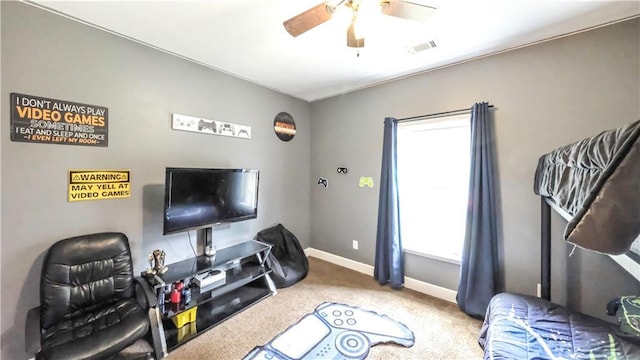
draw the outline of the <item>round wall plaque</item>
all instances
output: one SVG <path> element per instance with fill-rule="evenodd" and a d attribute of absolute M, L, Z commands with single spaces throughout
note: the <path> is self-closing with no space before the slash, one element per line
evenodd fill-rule
<path fill-rule="evenodd" d="M 289 113 L 285 112 L 281 112 L 276 115 L 274 122 L 274 129 L 275 133 L 280 140 L 285 141 L 289 141 L 295 136 L 296 130 L 296 126 L 293 117 Z"/>

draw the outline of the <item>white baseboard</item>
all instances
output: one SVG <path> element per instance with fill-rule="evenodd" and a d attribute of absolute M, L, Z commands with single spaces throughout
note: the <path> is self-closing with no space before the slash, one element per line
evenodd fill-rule
<path fill-rule="evenodd" d="M 374 270 L 373 266 L 362 263 L 313 248 L 306 248 L 304 253 L 308 256 L 314 257 L 370 276 L 373 277 Z M 405 276 L 405 287 L 449 302 L 456 303 L 456 291 L 445 288 L 425 282 L 411 278 Z"/>

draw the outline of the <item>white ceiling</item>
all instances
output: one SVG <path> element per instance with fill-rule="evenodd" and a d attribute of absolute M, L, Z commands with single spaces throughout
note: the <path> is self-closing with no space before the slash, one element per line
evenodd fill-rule
<path fill-rule="evenodd" d="M 275 0 L 125 1 L 56 1 L 36 0 L 29 2 L 202 64 L 306 101 L 318 100 L 435 68 L 510 49 L 627 18 L 640 15 L 640 1 L 514 0 L 411 0 L 411 2 L 431 5 L 438 9 L 427 23 L 417 23 L 388 16 L 380 16 L 378 24 L 366 34 L 366 46 L 359 51 L 346 46 L 346 24 L 335 18 L 295 38 L 285 31 L 282 22 L 322 1 L 318 0 Z M 405 49 L 435 39 L 437 47 L 410 55 Z"/>

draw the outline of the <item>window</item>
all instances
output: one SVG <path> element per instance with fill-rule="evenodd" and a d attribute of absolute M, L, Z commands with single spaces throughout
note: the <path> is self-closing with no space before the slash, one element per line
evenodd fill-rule
<path fill-rule="evenodd" d="M 470 156 L 470 114 L 464 114 L 429 120 L 398 123 L 397 143 L 398 185 L 399 189 L 400 227 L 404 251 L 448 261 L 460 262 L 465 233 L 469 180 Z"/>

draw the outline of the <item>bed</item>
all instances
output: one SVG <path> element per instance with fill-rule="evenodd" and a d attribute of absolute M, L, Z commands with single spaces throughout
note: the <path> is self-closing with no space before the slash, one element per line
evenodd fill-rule
<path fill-rule="evenodd" d="M 640 273 L 638 236 L 640 231 L 640 120 L 562 147 L 540 157 L 534 178 L 534 192 L 541 197 L 541 266 L 542 298 L 506 293 L 496 295 L 489 304 L 479 339 L 485 359 L 640 359 L 640 312 L 631 316 L 622 308 L 608 310 L 618 316 L 619 324 L 610 323 L 566 308 L 550 301 L 550 224 L 551 210 L 557 211 L 568 221 L 563 238 L 575 246 L 624 259 L 625 268 L 637 278 Z M 627 297 L 630 304 L 640 304 L 640 297 Z"/>
<path fill-rule="evenodd" d="M 544 299 L 525 295 L 502 293 L 491 299 L 481 331 L 479 342 L 484 351 L 484 359 L 604 359 L 611 360 L 640 359 L 640 339 L 621 330 L 620 326 L 577 312 L 573 311 Z"/>

